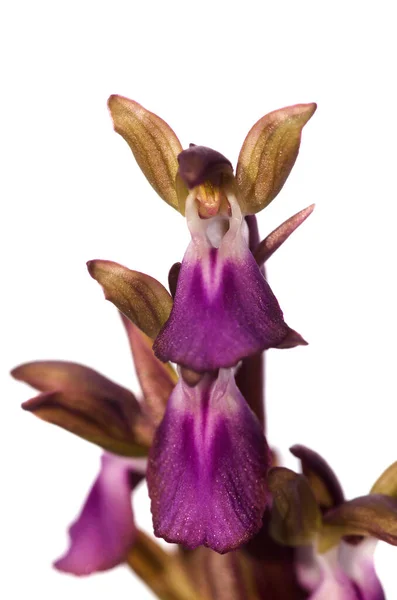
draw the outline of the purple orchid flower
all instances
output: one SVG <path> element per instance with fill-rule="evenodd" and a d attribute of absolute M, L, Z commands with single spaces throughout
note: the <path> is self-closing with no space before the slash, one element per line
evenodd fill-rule
<path fill-rule="evenodd" d="M 88 575 L 92 573 L 109 569 L 125 561 L 128 552 L 135 542 L 137 530 L 135 525 L 131 503 L 131 493 L 139 482 L 143 479 L 146 468 L 146 459 L 130 459 L 106 453 L 102 457 L 100 472 L 91 490 L 80 515 L 76 521 L 69 529 L 70 541 L 70 547 L 64 556 L 56 561 L 53 565 L 59 570 L 76 575 Z"/>
<path fill-rule="evenodd" d="M 164 418 L 158 429 L 150 452 L 147 478 L 152 507 L 155 534 L 171 542 L 177 542 L 190 548 L 205 545 L 222 554 L 240 546 L 261 528 L 262 517 L 268 501 L 266 477 L 270 461 L 267 444 L 260 424 L 237 388 L 232 370 L 221 370 L 217 376 L 207 374 L 192 388 L 181 377 L 170 398 Z"/>
<path fill-rule="evenodd" d="M 38 389 L 42 393 L 23 404 L 23 408 L 46 421 L 57 425 L 89 441 L 99 445 L 106 450 L 101 459 L 101 468 L 79 516 L 69 529 L 70 545 L 65 555 L 54 563 L 57 569 L 76 575 L 85 575 L 109 569 L 125 561 L 130 550 L 134 546 L 138 531 L 135 525 L 131 503 L 131 494 L 146 474 L 147 456 L 157 424 L 162 418 L 167 400 L 177 380 L 176 375 L 171 367 L 160 362 L 153 354 L 150 340 L 123 316 L 124 323 L 133 354 L 136 370 L 144 395 L 140 403 L 131 392 L 114 383 L 90 368 L 73 363 L 58 361 L 39 361 L 22 365 L 12 371 L 14 377 Z"/>
<path fill-rule="evenodd" d="M 248 229 L 236 197 L 231 192 L 226 192 L 231 214 L 204 219 L 200 217 L 196 199 L 198 192 L 195 186 L 187 197 L 185 213 L 192 240 L 187 250 L 180 269 L 174 304 L 169 319 L 157 337 L 154 346 L 155 353 L 163 361 L 169 360 L 198 372 L 202 372 L 234 366 L 243 358 L 268 348 L 280 346 L 290 331 L 284 321 L 282 312 L 276 299 L 248 247 Z M 196 152 L 203 149 L 195 147 L 182 153 Z M 204 158 L 208 154 L 212 155 L 214 151 L 205 148 Z"/>
<path fill-rule="evenodd" d="M 352 544 L 342 541 L 335 547 L 323 554 L 315 553 L 312 548 L 297 550 L 297 569 L 298 579 L 303 587 L 310 592 L 309 600 L 327 600 L 331 598 L 337 600 L 385 600 L 384 592 L 375 571 L 373 563 L 373 555 L 377 541 L 370 538 L 361 541 L 357 544 Z"/>
<path fill-rule="evenodd" d="M 171 361 L 196 372 L 204 372 L 235 366 L 241 359 L 272 347 L 290 347 L 307 343 L 286 325 L 278 303 L 249 249 L 245 216 L 256 213 L 270 203 L 282 188 L 298 154 L 302 129 L 316 109 L 316 104 L 298 105 L 273 112 L 259 120 L 248 134 L 241 149 L 235 178 L 231 164 L 222 154 L 209 148 L 191 144 L 189 149 L 184 150 L 174 132 L 164 121 L 135 102 L 118 96 L 111 96 L 109 104 L 116 131 L 125 138 L 145 175 L 161 197 L 185 216 L 192 238 L 182 263 L 176 288 L 175 301 L 169 316 L 156 338 L 153 347 L 156 354 L 162 361 Z"/>
<path fill-rule="evenodd" d="M 310 600 L 384 600 L 385 596 L 374 567 L 373 556 L 377 541 L 381 539 L 397 546 L 397 507 L 396 484 L 397 462 L 384 472 L 372 488 L 370 494 L 346 502 L 336 475 L 320 455 L 306 447 L 297 445 L 291 448 L 291 452 L 301 460 L 303 476 L 283 468 L 271 469 L 269 476 L 269 484 L 273 501 L 269 528 L 272 535 L 279 542 L 295 548 L 295 569 L 298 582 L 307 593 Z"/>

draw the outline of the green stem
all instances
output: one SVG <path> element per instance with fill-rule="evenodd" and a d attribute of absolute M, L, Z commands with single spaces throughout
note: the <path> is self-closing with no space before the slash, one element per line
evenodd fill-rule
<path fill-rule="evenodd" d="M 148 536 L 141 531 L 138 531 L 136 540 L 127 557 L 127 563 L 131 568 L 161 600 L 207 600 L 197 594 L 180 563 L 178 556 L 166 552 Z"/>

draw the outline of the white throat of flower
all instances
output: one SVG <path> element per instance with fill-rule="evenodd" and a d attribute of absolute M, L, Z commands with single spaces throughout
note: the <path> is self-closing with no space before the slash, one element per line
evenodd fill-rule
<path fill-rule="evenodd" d="M 226 243 L 230 250 L 240 245 L 238 242 L 242 239 L 247 243 L 248 241 L 248 228 L 237 199 L 234 194 L 230 192 L 226 192 L 227 199 L 231 210 L 231 215 L 218 215 L 205 219 L 201 218 L 198 211 L 197 194 L 197 190 L 195 187 L 189 194 L 186 200 L 185 213 L 187 223 L 193 242 L 201 246 L 205 245 L 208 248 L 222 248 Z"/>

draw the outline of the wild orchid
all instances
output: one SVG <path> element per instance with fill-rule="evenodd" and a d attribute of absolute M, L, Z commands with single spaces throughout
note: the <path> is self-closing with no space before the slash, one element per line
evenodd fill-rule
<path fill-rule="evenodd" d="M 303 128 L 316 111 L 316 104 L 299 104 L 264 115 L 250 130 L 242 146 L 235 171 L 230 161 L 216 150 L 192 144 L 185 151 L 174 132 L 162 119 L 126 97 L 110 96 L 109 107 L 116 131 L 126 140 L 144 174 L 161 198 L 184 216 L 192 239 L 181 262 L 174 263 L 169 272 L 169 291 L 153 277 L 107 260 L 91 260 L 87 269 L 120 312 L 128 336 L 142 393 L 142 399 L 85 366 L 59 361 L 38 361 L 16 367 L 12 375 L 39 390 L 39 395 L 23 404 L 24 409 L 105 449 L 102 466 L 81 513 L 70 529 L 70 548 L 54 565 L 60 570 L 80 575 L 108 569 L 126 561 L 160 598 L 168 600 L 245 599 L 380 600 L 385 597 L 371 561 L 376 538 L 397 545 L 397 470 L 393 464 L 381 477 L 368 495 L 347 502 L 335 474 L 319 455 L 301 445 L 290 449 L 302 464 L 302 475 L 277 465 L 276 454 L 268 447 L 263 424 L 263 352 L 270 349 L 285 349 L 307 344 L 303 337 L 287 324 L 279 303 L 266 278 L 263 265 L 313 211 L 313 205 L 297 213 L 260 242 L 255 215 L 279 194 L 298 156 Z M 145 476 L 147 481 L 155 535 L 178 545 L 178 552 L 167 553 L 135 526 L 130 495 Z"/>

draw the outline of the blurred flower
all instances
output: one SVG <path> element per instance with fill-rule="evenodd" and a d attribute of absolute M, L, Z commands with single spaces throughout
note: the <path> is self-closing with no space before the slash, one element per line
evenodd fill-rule
<path fill-rule="evenodd" d="M 319 454 L 303 446 L 293 446 L 290 451 L 301 460 L 303 475 L 299 475 L 287 469 L 277 468 L 270 471 L 269 485 L 273 498 L 270 526 L 270 532 L 277 541 L 296 548 L 296 568 L 299 582 L 310 594 L 310 600 L 384 600 L 385 596 L 374 569 L 373 556 L 377 540 L 382 540 L 397 546 L 397 462 L 390 466 L 372 487 L 370 494 L 346 502 L 341 487 L 333 471 Z"/>
<path fill-rule="evenodd" d="M 65 555 L 54 564 L 60 570 L 78 575 L 87 575 L 93 572 L 105 570 L 125 561 L 137 535 L 131 504 L 131 493 L 145 475 L 147 462 L 146 458 L 157 424 L 163 416 L 166 402 L 177 380 L 176 374 L 171 367 L 160 362 L 152 353 L 150 339 L 124 317 L 123 320 L 134 356 L 135 367 L 145 396 L 139 403 L 132 393 L 89 368 L 78 364 L 59 361 L 39 361 L 22 365 L 12 371 L 14 377 L 31 385 L 41 391 L 38 396 L 24 403 L 23 408 L 44 420 L 57 425 L 107 450 L 102 459 L 101 470 L 90 492 L 79 517 L 70 529 L 70 547 Z"/>
<path fill-rule="evenodd" d="M 310 592 L 310 600 L 374 600 L 385 600 L 385 596 L 380 582 L 375 572 L 373 561 L 373 556 L 377 540 L 370 538 L 361 541 L 357 544 L 351 544 L 341 540 L 338 545 L 324 553 L 315 552 L 312 547 L 297 550 L 297 568 L 298 578 L 302 586 Z"/>
<path fill-rule="evenodd" d="M 135 542 L 136 532 L 131 503 L 131 493 L 135 487 L 143 479 L 146 468 L 146 461 L 142 459 L 131 459 L 105 453 L 102 458 L 102 464 L 100 472 L 91 490 L 80 515 L 69 531 L 70 537 L 70 546 L 66 554 L 55 562 L 56 569 L 77 575 L 88 575 L 95 572 L 109 569 L 125 561 L 129 550 Z"/>

